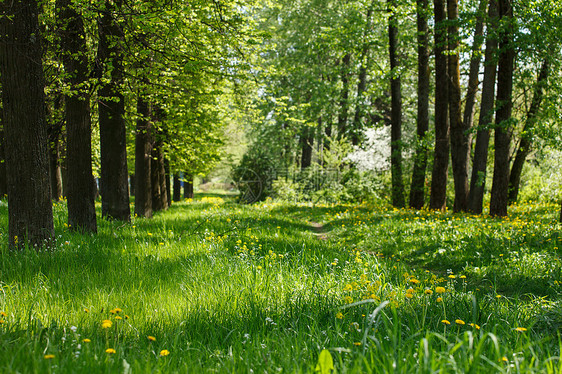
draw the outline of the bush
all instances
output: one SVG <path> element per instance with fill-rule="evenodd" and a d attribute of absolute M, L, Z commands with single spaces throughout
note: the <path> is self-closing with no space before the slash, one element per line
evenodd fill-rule
<path fill-rule="evenodd" d="M 239 165 L 235 167 L 232 174 L 232 178 L 237 187 L 240 192 L 239 201 L 245 203 L 252 203 L 265 200 L 272 192 L 272 183 L 275 178 L 275 171 L 271 158 L 263 151 L 255 148 L 244 155 Z"/>

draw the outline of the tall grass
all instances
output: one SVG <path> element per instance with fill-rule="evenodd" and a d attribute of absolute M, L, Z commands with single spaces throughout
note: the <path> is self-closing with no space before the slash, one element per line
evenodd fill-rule
<path fill-rule="evenodd" d="M 385 207 L 288 205 L 270 202 L 245 207 L 216 197 L 174 204 L 169 211 L 157 214 L 152 220 L 135 219 L 129 224 L 101 220 L 97 236 L 71 233 L 65 225 L 66 204 L 54 204 L 57 238 L 49 250 L 12 252 L 3 246 L 0 255 L 0 372 L 314 372 L 321 350 L 328 349 L 337 372 L 513 372 L 517 371 L 560 372 L 558 327 L 562 324 L 560 309 L 560 227 L 554 220 L 556 208 L 543 205 L 514 207 L 508 220 L 445 213 L 393 210 Z M 7 207 L 0 204 L 1 242 L 6 243 Z"/>

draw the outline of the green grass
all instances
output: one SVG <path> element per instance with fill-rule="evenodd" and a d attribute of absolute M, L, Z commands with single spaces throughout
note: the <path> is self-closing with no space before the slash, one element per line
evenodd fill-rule
<path fill-rule="evenodd" d="M 321 350 L 329 350 L 337 372 L 561 372 L 559 330 L 562 326 L 561 269 L 562 246 L 556 205 L 529 205 L 512 207 L 509 220 L 424 211 L 394 210 L 386 207 L 292 205 L 268 202 L 246 207 L 214 194 L 174 204 L 170 210 L 156 214 L 152 220 L 135 219 L 129 224 L 100 220 L 98 235 L 79 235 L 66 229 L 66 205 L 58 202 L 54 207 L 57 238 L 50 250 L 10 252 L 4 244 L 0 253 L 0 319 L 0 373 L 63 372 L 238 372 L 314 372 Z M 1 242 L 7 243 L 7 208 L 5 203 L 0 204 Z M 111 320 L 111 328 L 102 329 L 102 320 Z"/>

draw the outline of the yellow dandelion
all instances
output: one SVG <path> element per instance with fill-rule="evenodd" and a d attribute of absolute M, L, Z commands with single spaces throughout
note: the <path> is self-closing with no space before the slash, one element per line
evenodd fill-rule
<path fill-rule="evenodd" d="M 349 296 L 345 296 L 345 303 L 347 304 L 351 304 L 353 302 L 353 298 Z"/>
<path fill-rule="evenodd" d="M 86 338 L 81 341 L 85 343 L 89 343 L 92 341 L 90 339 Z"/>
<path fill-rule="evenodd" d="M 466 276 L 465 275 L 461 275 L 460 278 L 462 279 L 466 279 Z"/>
<path fill-rule="evenodd" d="M 447 320 L 445 319 L 441 321 L 442 323 L 446 325 L 450 325 L 451 323 Z"/>
<path fill-rule="evenodd" d="M 127 315 L 124 316 L 125 319 L 129 319 L 130 317 Z"/>
<path fill-rule="evenodd" d="M 526 332 L 527 330 L 526 328 L 522 327 L 516 327 L 515 330 L 519 332 Z"/>
<path fill-rule="evenodd" d="M 7 317 L 8 316 L 6 312 L 2 311 L 1 313 L 0 311 L 0 316 L 5 317 Z"/>
<path fill-rule="evenodd" d="M 117 313 L 116 309 L 111 309 L 109 312 L 112 314 L 116 314 Z"/>
<path fill-rule="evenodd" d="M 116 308 L 113 310 L 117 313 L 121 313 L 122 311 L 122 309 L 120 308 Z"/>
<path fill-rule="evenodd" d="M 148 340 L 152 342 L 157 340 L 156 339 L 154 336 L 153 336 L 148 336 Z"/>
<path fill-rule="evenodd" d="M 356 346 L 361 346 L 361 342 L 354 342 L 353 344 Z"/>
<path fill-rule="evenodd" d="M 119 316 L 117 316 L 116 315 L 115 320 L 122 320 L 123 318 Z"/>
<path fill-rule="evenodd" d="M 432 295 L 433 293 L 433 291 L 429 289 L 427 289 L 423 292 L 428 295 Z"/>
<path fill-rule="evenodd" d="M 411 281 L 410 282 L 413 284 L 418 284 L 421 282 L 417 279 L 413 278 L 409 280 Z"/>
<path fill-rule="evenodd" d="M 261 270 L 262 268 L 262 266 L 257 266 L 257 270 Z"/>
<path fill-rule="evenodd" d="M 147 233 L 148 236 L 152 236 L 152 233 L 148 232 Z"/>
<path fill-rule="evenodd" d="M 501 359 L 501 361 L 505 362 L 509 362 L 508 361 L 507 357 L 503 356 Z"/>
<path fill-rule="evenodd" d="M 446 289 L 443 287 L 442 286 L 438 286 L 437 288 L 436 286 L 435 292 L 439 294 L 442 294 L 446 292 Z"/>
<path fill-rule="evenodd" d="M 116 350 L 112 348 L 109 348 L 105 350 L 106 353 L 111 354 L 115 354 L 116 352 Z"/>
<path fill-rule="evenodd" d="M 336 314 L 336 318 L 339 319 L 343 319 L 344 316 L 343 315 L 341 312 L 339 312 Z"/>
<path fill-rule="evenodd" d="M 480 326 L 474 323 L 470 323 L 469 325 L 474 328 L 478 330 L 480 329 Z"/>
<path fill-rule="evenodd" d="M 44 355 L 44 359 L 48 360 L 51 359 L 55 358 L 55 355 L 53 354 L 46 354 L 48 355 Z"/>
<path fill-rule="evenodd" d="M 450 279 L 455 279 L 456 277 L 456 276 L 452 274 L 448 276 Z"/>
<path fill-rule="evenodd" d="M 4 320 L 0 320 L 0 325 L 5 324 L 5 321 Z"/>
<path fill-rule="evenodd" d="M 164 357 L 169 355 L 171 353 L 168 350 L 164 349 L 160 351 L 160 356 Z"/>
<path fill-rule="evenodd" d="M 464 321 L 460 319 L 456 319 L 455 322 L 456 324 L 461 325 L 465 325 L 465 322 Z"/>
<path fill-rule="evenodd" d="M 406 295 L 405 296 L 410 299 L 413 298 L 414 295 L 410 293 L 406 293 Z"/>
<path fill-rule="evenodd" d="M 498 298 L 498 299 L 502 297 L 502 296 L 498 294 L 497 296 L 496 294 L 496 298 Z"/>
<path fill-rule="evenodd" d="M 84 308 L 84 312 L 87 313 L 89 313 L 90 312 L 88 308 Z"/>
<path fill-rule="evenodd" d="M 113 321 L 105 319 L 107 320 L 103 320 L 101 326 L 104 329 L 111 328 L 112 326 L 112 322 Z"/>
<path fill-rule="evenodd" d="M 412 288 L 408 288 L 410 289 L 406 290 L 407 293 L 413 293 L 416 291 Z"/>

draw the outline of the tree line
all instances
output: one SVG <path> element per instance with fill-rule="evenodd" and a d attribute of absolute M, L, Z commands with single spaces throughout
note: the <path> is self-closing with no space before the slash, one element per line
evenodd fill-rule
<path fill-rule="evenodd" d="M 280 139 L 271 149 L 288 165 L 297 165 L 304 169 L 310 167 L 314 148 L 319 165 L 334 142 L 343 140 L 361 148 L 366 128 L 390 127 L 390 198 L 394 206 L 443 210 L 447 205 L 448 185 L 452 184 L 454 199 L 451 205 L 455 212 L 483 213 L 487 179 L 491 186 L 489 213 L 493 216 L 506 216 L 509 203 L 517 201 L 524 164 L 538 142 L 555 146 L 559 142 L 560 68 L 562 5 L 547 1 L 524 2 L 513 0 L 415 0 L 359 0 L 346 2 L 307 0 L 292 2 L 282 0 L 265 11 L 261 27 L 272 35 L 265 43 L 261 57 L 263 87 L 260 104 L 266 120 L 255 127 L 256 147 L 270 139 Z M 408 157 L 410 176 L 405 174 L 404 157 Z"/>
<path fill-rule="evenodd" d="M 123 0 L 52 0 L 39 2 L 34 0 L 14 0 L 0 3 L 0 79 L 2 94 L 2 124 L 0 155 L 5 161 L 0 169 L 0 194 L 8 196 L 10 246 L 42 246 L 54 236 L 52 202 L 64 194 L 68 203 L 68 224 L 71 230 L 95 233 L 97 228 L 94 200 L 100 193 L 102 217 L 127 221 L 131 219 L 129 188 L 136 194 L 134 214 L 140 217 L 151 217 L 154 211 L 165 209 L 175 200 L 180 200 L 180 178 L 184 179 L 186 196 L 194 193 L 191 184 L 194 175 L 208 171 L 218 161 L 223 140 L 222 129 L 236 88 L 232 83 L 244 68 L 239 62 L 245 48 L 244 42 L 252 38 L 248 14 L 234 1 L 193 1 L 187 2 L 161 1 L 131 2 Z M 99 189 L 94 173 L 99 175 Z M 174 193 L 170 192 L 172 175 Z"/>

